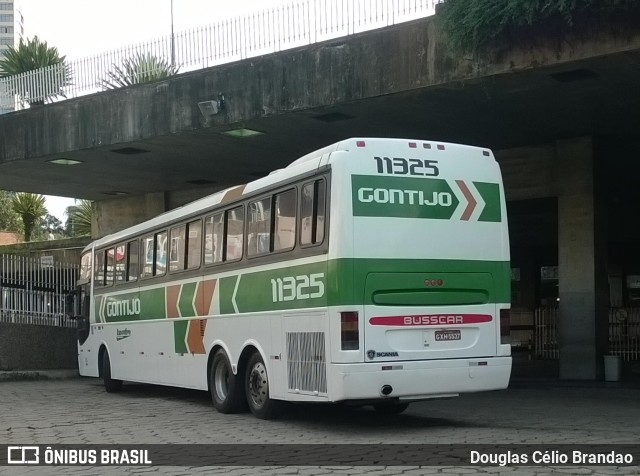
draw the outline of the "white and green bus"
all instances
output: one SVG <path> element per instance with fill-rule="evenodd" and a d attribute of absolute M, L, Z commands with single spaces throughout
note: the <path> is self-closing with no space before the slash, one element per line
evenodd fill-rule
<path fill-rule="evenodd" d="M 510 293 L 509 246 L 504 192 L 499 167 L 489 149 L 421 140 L 354 138 L 325 147 L 249 184 L 230 188 L 93 242 L 84 250 L 77 312 L 82 323 L 78 349 L 80 375 L 103 378 L 107 392 L 117 391 L 124 380 L 210 391 L 215 409 L 228 414 L 246 405 L 258 418 L 272 418 L 284 402 L 341 402 L 372 406 L 382 413 L 402 412 L 410 402 L 473 392 L 507 388 L 511 370 L 508 324 Z"/>

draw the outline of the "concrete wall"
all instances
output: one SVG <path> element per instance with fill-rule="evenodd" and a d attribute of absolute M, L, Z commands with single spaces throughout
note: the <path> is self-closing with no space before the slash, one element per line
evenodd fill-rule
<path fill-rule="evenodd" d="M 0 246 L 0 254 L 9 254 L 25 256 L 29 256 L 33 258 L 38 258 L 42 256 L 53 256 L 55 261 L 71 264 L 79 264 L 82 249 L 92 241 L 89 237 L 83 237 L 79 238 L 71 238 L 59 240 L 36 242 L 20 243 Z"/>
<path fill-rule="evenodd" d="M 75 329 L 44 326 L 0 323 L 0 370 L 36 370 L 59 369 L 72 369 L 77 368 L 77 342 Z"/>
<path fill-rule="evenodd" d="M 166 211 L 165 193 L 160 192 L 158 193 L 152 193 L 140 196 L 128 197 L 94 202 L 93 207 L 94 212 L 93 216 L 92 231 L 92 237 L 98 238 L 136 224 L 158 215 Z"/>
<path fill-rule="evenodd" d="M 253 119 L 349 102 L 447 84 L 451 87 L 466 81 L 567 63 L 603 55 L 637 50 L 640 46 L 640 31 L 615 34 L 604 28 L 594 32 L 587 40 L 567 38 L 561 43 L 555 39 L 527 48 L 514 48 L 486 58 L 472 58 L 449 51 L 438 30 L 437 17 L 421 20 L 290 50 L 183 74 L 167 80 L 96 94 L 19 112 L 0 118 L 0 163 L 144 140 L 184 132 L 240 123 Z M 217 98 L 219 93 L 224 93 L 226 101 L 225 113 L 205 119 L 199 110 L 196 103 Z"/>

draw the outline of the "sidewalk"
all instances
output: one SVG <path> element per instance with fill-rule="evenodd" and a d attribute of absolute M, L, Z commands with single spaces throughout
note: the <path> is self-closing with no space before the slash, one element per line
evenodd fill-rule
<path fill-rule="evenodd" d="M 583 380 L 559 379 L 559 360 L 540 360 L 530 359 L 526 352 L 513 353 L 513 365 L 509 388 L 554 387 L 599 388 L 640 388 L 640 362 L 623 362 L 620 380 L 613 382 L 601 380 Z"/>
<path fill-rule="evenodd" d="M 48 370 L 24 370 L 0 371 L 0 382 L 31 380 L 53 380 L 74 378 L 79 377 L 78 369 L 50 369 Z"/>

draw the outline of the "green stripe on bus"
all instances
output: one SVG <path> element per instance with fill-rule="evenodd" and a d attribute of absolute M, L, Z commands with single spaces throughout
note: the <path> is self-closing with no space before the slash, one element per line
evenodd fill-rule
<path fill-rule="evenodd" d="M 440 260 L 382 259 L 338 259 L 330 261 L 328 273 L 332 278 L 328 284 L 328 302 L 329 306 L 346 305 L 374 304 L 372 296 L 364 296 L 367 277 L 371 272 L 379 275 L 386 274 L 388 283 L 378 282 L 378 289 L 399 290 L 398 281 L 405 275 L 425 276 L 422 280 L 443 279 L 440 295 L 432 294 L 433 304 L 449 302 L 452 297 L 447 295 L 448 290 L 467 293 L 486 292 L 485 303 L 510 303 L 510 261 Z M 483 290 L 478 275 L 489 274 L 492 278 L 493 285 Z M 415 289 L 419 283 L 412 277 L 411 289 Z M 467 295 L 462 300 L 471 298 Z"/>
<path fill-rule="evenodd" d="M 254 272 L 249 272 L 219 279 L 219 290 L 220 314 L 228 314 L 348 305 L 393 305 L 402 306 L 465 305 L 491 303 L 508 303 L 510 299 L 510 263 L 506 261 L 389 259 L 350 259 L 346 258 Z M 140 291 L 141 311 L 139 316 L 126 316 L 106 317 L 107 323 L 130 320 L 162 319 L 166 317 L 165 304 L 165 287 Z M 196 288 L 196 282 L 183 284 L 178 306 L 183 317 L 194 317 L 193 298 Z M 176 349 L 181 348 L 187 331 L 186 327 L 176 327 Z M 132 299 L 135 293 L 108 298 L 107 302 Z M 96 297 L 96 312 L 99 312 L 101 299 Z M 431 283 L 434 279 L 436 284 L 435 289 Z"/>
<path fill-rule="evenodd" d="M 356 259 L 339 259 L 330 261 L 252 273 L 242 274 L 236 290 L 237 277 L 222 278 L 220 288 L 221 314 L 231 314 L 236 312 L 233 295 L 235 290 L 235 302 L 238 313 L 328 306 L 373 304 L 394 305 L 442 305 L 496 303 L 508 303 L 510 298 L 510 262 L 490 261 L 444 260 Z M 388 296 L 384 297 L 379 293 L 376 303 L 372 293 L 367 294 L 367 275 L 376 275 L 376 281 L 373 285 L 379 291 L 389 290 Z M 443 279 L 442 287 L 428 291 L 424 283 L 426 279 Z M 319 297 L 311 297 L 321 291 L 323 295 Z M 284 290 L 280 293 L 281 282 Z"/>
<path fill-rule="evenodd" d="M 473 182 L 482 198 L 485 202 L 485 206 L 478 220 L 478 221 L 493 222 L 501 222 L 501 216 L 500 191 L 499 185 L 495 183 Z"/>
<path fill-rule="evenodd" d="M 234 278 L 222 278 L 220 285 L 220 306 L 222 314 L 236 313 L 236 307 L 239 313 L 280 309 L 284 310 L 326 306 L 326 271 L 327 267 L 326 262 L 318 262 L 309 264 L 291 267 L 287 267 L 252 273 L 241 274 L 238 279 Z"/>
<path fill-rule="evenodd" d="M 194 296 L 196 289 L 197 285 L 196 281 L 191 283 L 186 283 L 182 285 L 178 305 L 179 310 L 182 317 L 192 317 L 196 315 L 193 304 Z"/>
<path fill-rule="evenodd" d="M 189 322 L 186 320 L 173 321 L 174 329 L 174 344 L 176 353 L 187 353 L 188 351 L 185 341 Z"/>
<path fill-rule="evenodd" d="M 160 288 L 148 289 L 140 291 L 141 310 L 140 317 L 141 320 L 157 319 L 164 319 L 166 316 L 166 288 L 162 287 Z"/>

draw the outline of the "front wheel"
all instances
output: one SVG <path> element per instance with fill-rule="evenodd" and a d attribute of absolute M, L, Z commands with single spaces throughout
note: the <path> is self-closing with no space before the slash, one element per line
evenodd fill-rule
<path fill-rule="evenodd" d="M 221 348 L 215 353 L 212 363 L 209 376 L 209 385 L 214 406 L 220 413 L 228 414 L 237 412 L 239 408 L 240 399 L 242 395 L 242 382 L 241 377 L 233 374 L 227 355 Z"/>
<path fill-rule="evenodd" d="M 280 409 L 280 402 L 273 400 L 269 397 L 269 381 L 266 367 L 260 354 L 256 351 L 249 360 L 247 367 L 245 379 L 245 388 L 248 405 L 251 411 L 257 418 L 264 419 L 271 419 L 276 417 Z"/>
<path fill-rule="evenodd" d="M 110 393 L 114 393 L 120 391 L 122 386 L 122 380 L 115 379 L 111 378 L 111 368 L 109 354 L 105 349 L 102 365 L 102 372 L 104 385 L 106 392 Z"/>

